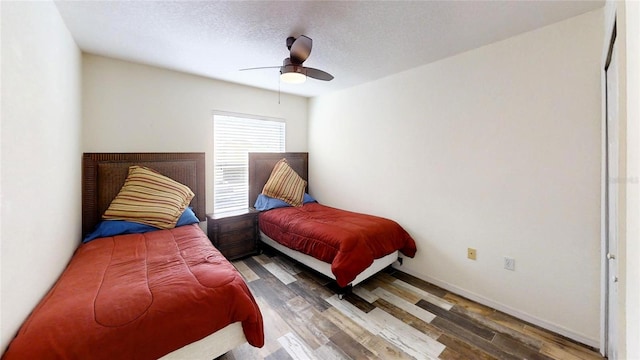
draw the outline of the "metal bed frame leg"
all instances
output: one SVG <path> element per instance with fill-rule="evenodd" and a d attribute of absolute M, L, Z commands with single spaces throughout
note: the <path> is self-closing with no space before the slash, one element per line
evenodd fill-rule
<path fill-rule="evenodd" d="M 350 284 L 345 287 L 343 287 L 339 288 L 338 293 L 338 298 L 341 300 L 343 300 L 345 295 L 352 292 L 353 286 Z"/>

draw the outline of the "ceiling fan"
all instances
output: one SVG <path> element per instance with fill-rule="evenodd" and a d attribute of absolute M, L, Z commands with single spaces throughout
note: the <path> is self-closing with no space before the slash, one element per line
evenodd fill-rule
<path fill-rule="evenodd" d="M 240 69 L 241 71 L 250 70 L 276 68 L 280 68 L 280 79 L 284 82 L 296 84 L 305 82 L 307 77 L 325 81 L 331 81 L 334 77 L 330 74 L 321 70 L 303 66 L 303 62 L 309 57 L 312 47 L 312 39 L 302 34 L 299 38 L 289 37 L 286 40 L 286 45 L 290 52 L 290 56 L 284 59 L 282 66 L 274 66 Z"/>

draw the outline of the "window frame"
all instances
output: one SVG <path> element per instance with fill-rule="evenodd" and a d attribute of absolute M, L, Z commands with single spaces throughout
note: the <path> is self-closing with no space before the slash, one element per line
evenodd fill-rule
<path fill-rule="evenodd" d="M 248 157 L 246 153 L 251 152 L 286 152 L 286 132 L 287 124 L 286 119 L 240 113 L 234 113 L 217 111 L 213 111 L 212 117 L 213 127 L 212 139 L 213 139 L 212 183 L 213 187 L 213 212 L 217 213 L 240 210 L 250 207 L 248 203 Z M 239 163 L 234 172 L 229 164 L 218 166 L 221 159 L 219 152 L 221 151 L 219 146 L 220 141 L 215 141 L 219 135 L 216 130 L 220 125 L 216 126 L 216 118 L 222 118 L 226 120 L 233 118 L 248 122 L 257 121 L 263 121 L 271 123 L 271 126 L 276 126 L 274 123 L 282 124 L 279 129 L 274 130 L 274 138 L 278 143 L 272 148 L 267 149 L 268 145 L 262 146 L 254 146 L 247 149 L 244 157 L 244 163 Z M 229 188 L 231 193 L 240 191 L 245 193 L 240 195 L 245 199 L 241 202 L 237 201 L 237 195 L 230 194 L 227 202 L 229 206 L 225 206 L 225 201 L 220 199 L 221 194 L 220 191 L 224 191 L 223 186 Z M 235 186 L 231 184 L 227 186 L 222 185 L 220 177 L 225 175 L 223 173 L 225 168 L 229 169 L 230 178 L 241 179 Z M 242 174 L 236 171 L 244 166 L 244 171 Z M 268 130 L 268 125 L 261 130 Z M 244 185 L 237 185 L 243 182 L 244 178 Z M 247 137 L 251 137 L 251 134 L 247 134 Z M 244 126 L 250 126 L 248 123 Z"/>

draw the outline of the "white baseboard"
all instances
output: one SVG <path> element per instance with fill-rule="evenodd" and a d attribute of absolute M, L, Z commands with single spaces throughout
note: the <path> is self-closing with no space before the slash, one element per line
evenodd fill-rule
<path fill-rule="evenodd" d="M 421 274 L 416 273 L 404 267 L 399 266 L 397 263 L 392 266 L 393 268 L 411 275 L 451 292 L 510 315 L 527 322 L 538 326 L 566 337 L 578 342 L 597 349 L 600 347 L 599 340 L 586 337 L 584 335 L 576 333 L 559 325 L 540 319 L 525 312 L 515 309 L 503 304 L 494 301 L 446 282 Z"/>

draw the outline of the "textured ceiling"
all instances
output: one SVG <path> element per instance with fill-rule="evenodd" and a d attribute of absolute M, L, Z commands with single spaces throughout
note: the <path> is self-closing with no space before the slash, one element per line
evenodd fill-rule
<path fill-rule="evenodd" d="M 602 7 L 605 1 L 510 1 L 366 1 L 202 1 L 159 2 L 151 1 L 56 1 L 56 5 L 78 46 L 85 52 L 147 64 L 232 82 L 274 90 L 310 97 L 319 95 L 371 81 L 497 41 Z M 335 76 L 334 80 L 327 82 L 310 79 L 302 85 L 279 84 L 278 69 L 239 71 L 242 67 L 279 66 L 288 54 L 285 38 L 305 34 L 313 39 L 313 51 L 304 65 L 324 70 Z"/>

